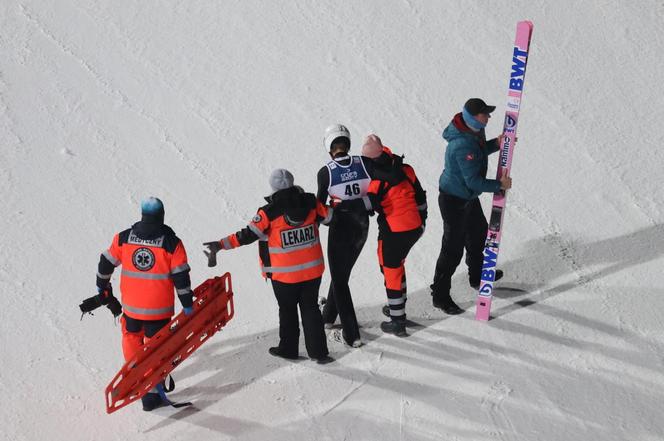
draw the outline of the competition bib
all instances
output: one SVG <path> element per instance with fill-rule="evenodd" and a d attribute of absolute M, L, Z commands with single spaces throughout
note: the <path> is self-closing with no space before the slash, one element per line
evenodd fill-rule
<path fill-rule="evenodd" d="M 330 177 L 330 181 L 328 189 L 328 193 L 332 200 L 350 200 L 365 197 L 371 180 L 365 168 L 360 156 L 351 156 L 351 161 L 349 165 L 344 166 L 335 161 L 330 161 L 327 165 Z"/>

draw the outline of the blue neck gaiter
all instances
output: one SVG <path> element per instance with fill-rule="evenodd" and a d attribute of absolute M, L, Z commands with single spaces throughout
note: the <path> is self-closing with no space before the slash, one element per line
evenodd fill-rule
<path fill-rule="evenodd" d="M 467 126 L 473 130 L 473 131 L 478 132 L 482 129 L 487 125 L 480 122 L 472 115 L 468 111 L 464 106 L 462 111 L 462 115 L 463 119 Z"/>

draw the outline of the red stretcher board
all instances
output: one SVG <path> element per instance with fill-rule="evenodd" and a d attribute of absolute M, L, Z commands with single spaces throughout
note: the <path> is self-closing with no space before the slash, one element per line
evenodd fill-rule
<path fill-rule="evenodd" d="M 125 363 L 109 384 L 105 391 L 106 409 L 109 414 L 141 398 L 167 377 L 175 368 L 192 354 L 213 335 L 226 325 L 234 315 L 233 295 L 231 277 L 228 272 L 223 275 L 207 280 L 194 290 L 193 314 L 187 316 L 182 312 L 172 319 L 170 323 L 162 329 L 137 351 L 136 355 Z"/>

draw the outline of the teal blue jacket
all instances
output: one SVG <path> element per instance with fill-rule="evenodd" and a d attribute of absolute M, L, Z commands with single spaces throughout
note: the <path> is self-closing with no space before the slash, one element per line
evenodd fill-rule
<path fill-rule="evenodd" d="M 468 200 L 476 198 L 483 192 L 490 192 L 495 193 L 500 191 L 500 181 L 493 179 L 486 179 L 488 164 L 488 155 L 498 151 L 500 147 L 496 138 L 486 142 L 484 129 L 478 132 L 473 131 L 465 124 L 460 112 L 445 129 L 442 136 L 449 143 L 445 152 L 444 169 L 439 180 L 439 187 L 440 191 Z"/>

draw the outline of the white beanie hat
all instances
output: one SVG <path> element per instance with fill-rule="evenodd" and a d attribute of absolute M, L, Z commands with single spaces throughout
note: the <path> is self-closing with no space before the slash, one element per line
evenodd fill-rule
<path fill-rule="evenodd" d="M 270 185 L 273 192 L 289 188 L 294 186 L 294 177 L 288 170 L 284 169 L 275 169 L 271 174 L 269 180 Z"/>

